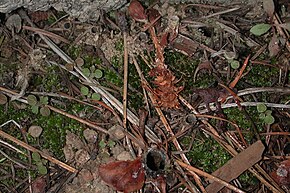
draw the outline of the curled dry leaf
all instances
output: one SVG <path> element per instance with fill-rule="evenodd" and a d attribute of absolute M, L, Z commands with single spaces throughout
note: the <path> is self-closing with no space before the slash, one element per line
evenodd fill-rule
<path fill-rule="evenodd" d="M 217 104 L 216 105 L 217 111 L 222 112 L 221 106 L 219 101 L 218 100 L 219 98 L 223 99 L 227 97 L 229 93 L 224 89 L 212 88 L 204 88 L 206 89 L 201 88 L 199 89 L 193 89 L 193 93 L 195 93 L 201 97 L 204 102 L 206 107 L 209 112 L 211 112 L 210 105 L 208 104 L 213 103 Z"/>
<path fill-rule="evenodd" d="M 212 72 L 211 64 L 210 61 L 206 60 L 206 61 L 200 63 L 196 69 L 194 73 L 193 79 L 195 83 L 196 81 L 196 77 L 199 71 L 205 69 L 209 71 L 210 72 Z"/>
<path fill-rule="evenodd" d="M 274 180 L 280 185 L 282 185 L 289 186 L 290 184 L 290 160 L 288 160 L 290 159 L 286 160 L 282 162 L 281 162 L 277 170 L 272 172 L 271 175 Z"/>
<path fill-rule="evenodd" d="M 141 158 L 138 158 L 132 161 L 119 161 L 113 162 L 99 166 L 99 174 L 102 180 L 108 184 L 109 185 L 113 187 L 118 191 L 122 191 L 126 193 L 132 192 L 141 189 L 143 185 L 145 180 L 145 176 L 144 169 L 143 167 Z"/>
<path fill-rule="evenodd" d="M 146 22 L 147 20 L 147 15 L 145 14 L 145 10 L 144 8 L 139 1 L 135 0 L 132 0 L 130 3 L 129 7 L 128 8 L 129 15 L 135 20 L 141 22 Z"/>

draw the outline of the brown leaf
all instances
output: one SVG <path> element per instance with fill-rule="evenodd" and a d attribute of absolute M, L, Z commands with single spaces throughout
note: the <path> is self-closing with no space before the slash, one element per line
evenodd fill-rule
<path fill-rule="evenodd" d="M 17 14 L 12 14 L 14 15 L 9 16 L 5 24 L 8 29 L 17 33 L 19 33 L 22 27 L 22 21 L 21 17 Z"/>
<path fill-rule="evenodd" d="M 47 185 L 45 178 L 41 177 L 39 177 L 35 179 L 32 183 L 32 189 L 34 193 L 44 193 L 45 191 L 45 189 Z"/>
<path fill-rule="evenodd" d="M 129 7 L 128 8 L 129 15 L 135 20 L 141 22 L 146 22 L 147 20 L 147 15 L 145 14 L 145 10 L 144 8 L 139 1 L 135 0 L 132 0 L 130 3 Z"/>
<path fill-rule="evenodd" d="M 275 6 L 273 0 L 263 0 L 263 7 L 265 11 L 268 15 L 270 17 L 272 17 L 274 13 L 275 9 Z"/>
<path fill-rule="evenodd" d="M 280 163 L 280 164 L 277 170 L 271 173 L 272 178 L 280 185 L 284 185 L 286 186 L 290 185 L 290 160 L 288 160 L 290 159 L 286 160 Z"/>
<path fill-rule="evenodd" d="M 194 73 L 193 79 L 195 83 L 196 81 L 196 77 L 199 71 L 203 69 L 205 69 L 209 71 L 210 73 L 212 70 L 212 69 L 210 61 L 206 60 L 206 61 L 200 63 L 196 69 Z"/>
<path fill-rule="evenodd" d="M 272 57 L 276 56 L 279 52 L 280 51 L 279 42 L 277 36 L 274 34 L 269 43 L 268 48 L 270 57 Z"/>
<path fill-rule="evenodd" d="M 37 23 L 41 21 L 45 21 L 49 19 L 47 18 L 49 18 L 51 14 L 49 12 L 45 11 L 34 11 L 36 12 L 31 12 L 29 15 L 31 19 L 34 23 Z"/>
<path fill-rule="evenodd" d="M 99 174 L 102 180 L 108 184 L 109 185 L 113 187 L 118 191 L 131 192 L 141 189 L 144 183 L 145 179 L 145 175 L 144 170 L 142 164 L 141 158 L 138 158 L 132 161 L 119 161 L 113 162 L 99 166 Z"/>
<path fill-rule="evenodd" d="M 160 18 L 160 15 L 159 11 L 153 8 L 149 8 L 151 9 L 148 9 L 148 14 L 149 22 L 154 22 L 159 16 Z M 161 22 L 158 23 L 161 24 Z"/>

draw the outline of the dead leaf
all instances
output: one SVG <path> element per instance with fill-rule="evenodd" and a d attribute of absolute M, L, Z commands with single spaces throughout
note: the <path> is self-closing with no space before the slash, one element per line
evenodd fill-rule
<path fill-rule="evenodd" d="M 36 12 L 32 12 L 29 14 L 31 19 L 34 23 L 37 23 L 41 21 L 45 21 L 49 19 L 47 18 L 49 18 L 51 14 L 49 12 L 45 11 L 34 11 Z"/>
<path fill-rule="evenodd" d="M 44 177 L 39 177 L 35 179 L 32 183 L 32 187 L 33 193 L 44 193 L 45 191 L 45 189 L 47 185 L 46 181 Z"/>
<path fill-rule="evenodd" d="M 274 34 L 270 41 L 268 46 L 269 54 L 270 57 L 274 57 L 275 56 L 279 53 L 280 49 L 279 42 L 276 34 Z"/>
<path fill-rule="evenodd" d="M 65 145 L 63 149 L 64 154 L 66 161 L 67 162 L 73 160 L 75 156 L 75 151 L 74 153 L 72 145 Z"/>
<path fill-rule="evenodd" d="M 265 11 L 268 15 L 268 16 L 272 18 L 275 10 L 275 6 L 273 0 L 263 0 L 263 7 Z"/>
<path fill-rule="evenodd" d="M 289 186 L 290 184 L 290 160 L 288 159 L 289 160 L 282 161 L 279 166 L 277 170 L 271 173 L 272 178 L 280 185 L 282 185 Z"/>
<path fill-rule="evenodd" d="M 212 69 L 210 61 L 206 60 L 206 61 L 200 63 L 196 69 L 194 73 L 193 79 L 195 83 L 196 81 L 196 77 L 199 71 L 203 69 L 205 69 L 209 71 L 211 74 L 212 70 Z"/>
<path fill-rule="evenodd" d="M 75 160 L 77 164 L 82 165 L 86 163 L 90 158 L 90 156 L 88 152 L 84 149 L 82 149 L 78 150 L 75 154 Z"/>
<path fill-rule="evenodd" d="M 22 21 L 21 17 L 17 14 L 14 14 L 10 16 L 9 17 L 6 22 L 5 24 L 10 31 L 14 32 L 19 33 L 22 27 Z"/>
<path fill-rule="evenodd" d="M 35 137 L 35 138 L 40 136 L 43 130 L 40 126 L 32 126 L 28 129 L 28 133 L 32 136 Z"/>
<path fill-rule="evenodd" d="M 97 132 L 91 129 L 87 128 L 88 129 L 85 129 L 83 133 L 84 137 L 88 143 L 92 143 L 92 144 L 96 142 L 98 136 Z"/>
<path fill-rule="evenodd" d="M 102 180 L 108 184 L 109 185 L 113 187 L 118 191 L 123 191 L 126 193 L 132 192 L 141 189 L 144 184 L 145 178 L 144 167 L 143 169 L 141 158 L 138 158 L 132 161 L 119 161 L 113 162 L 99 166 L 99 174 Z"/>
<path fill-rule="evenodd" d="M 129 15 L 135 20 L 141 22 L 146 22 L 147 20 L 147 15 L 145 14 L 145 10 L 141 3 L 140 2 L 136 0 L 132 0 L 130 3 L 130 4 L 128 8 Z"/>
<path fill-rule="evenodd" d="M 7 96 L 1 93 L 0 94 L 0 105 L 3 105 L 7 103 L 8 101 L 7 97 L 5 97 Z"/>
<path fill-rule="evenodd" d="M 79 137 L 80 136 L 78 136 L 73 133 L 69 131 L 67 131 L 66 140 L 66 145 L 71 145 L 72 147 L 76 149 L 80 149 L 84 147 L 84 144 Z"/>

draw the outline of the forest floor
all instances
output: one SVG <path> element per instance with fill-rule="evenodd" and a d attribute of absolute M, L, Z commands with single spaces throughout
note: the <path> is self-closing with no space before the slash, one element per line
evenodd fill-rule
<path fill-rule="evenodd" d="M 33 12 L 23 9 L 1 15 L 0 40 L 0 192 L 34 193 L 51 192 L 83 193 L 134 192 L 209 192 L 290 192 L 290 76 L 289 72 L 290 44 L 289 40 L 290 24 L 290 2 L 265 0 L 255 5 L 239 3 L 225 5 L 213 4 L 195 4 L 141 3 L 134 0 L 118 10 L 102 14 L 98 22 L 80 22 L 65 13 L 51 9 L 45 12 Z"/>

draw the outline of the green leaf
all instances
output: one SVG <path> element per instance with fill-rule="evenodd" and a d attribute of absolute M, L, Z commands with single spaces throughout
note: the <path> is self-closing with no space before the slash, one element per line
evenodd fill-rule
<path fill-rule="evenodd" d="M 236 52 L 229 51 L 225 51 L 224 53 L 224 57 L 229 61 L 230 61 L 234 60 L 237 56 Z"/>
<path fill-rule="evenodd" d="M 271 27 L 271 25 L 262 23 L 263 24 L 258 24 L 252 27 L 250 30 L 251 33 L 257 36 L 260 36 L 266 33 Z"/>
<path fill-rule="evenodd" d="M 116 143 L 114 141 L 110 140 L 108 141 L 108 145 L 111 149 L 112 148 L 114 147 Z"/>
<path fill-rule="evenodd" d="M 258 112 L 261 112 L 259 113 L 264 112 L 267 110 L 267 106 L 265 104 L 259 103 L 261 104 L 257 104 L 257 108 Z"/>
<path fill-rule="evenodd" d="M 44 105 L 47 105 L 48 103 L 48 97 L 46 96 L 41 96 L 40 99 L 40 103 Z"/>
<path fill-rule="evenodd" d="M 103 75 L 103 74 L 102 70 L 98 69 L 96 70 L 95 71 L 95 77 L 98 79 L 102 77 Z"/>
<path fill-rule="evenodd" d="M 41 107 L 40 110 L 40 114 L 43 116 L 49 116 L 51 112 L 49 108 L 47 107 Z"/>
<path fill-rule="evenodd" d="M 31 106 L 32 111 L 34 114 L 38 114 L 39 110 L 39 107 L 37 106 Z"/>
<path fill-rule="evenodd" d="M 266 114 L 265 113 L 261 113 L 260 115 L 259 113 L 259 118 L 262 120 L 264 120 L 266 116 Z"/>
<path fill-rule="evenodd" d="M 91 72 L 90 71 L 88 68 L 84 68 L 82 71 L 85 76 L 88 77 L 89 77 Z"/>
<path fill-rule="evenodd" d="M 35 162 L 39 162 L 41 159 L 41 157 L 39 153 L 35 152 L 32 153 L 32 158 Z"/>
<path fill-rule="evenodd" d="M 43 165 L 46 165 L 48 162 L 49 161 L 45 159 L 41 159 L 41 163 L 42 161 Z"/>
<path fill-rule="evenodd" d="M 269 124 L 269 125 L 274 123 L 275 121 L 274 117 L 272 115 L 268 115 L 264 118 L 264 122 L 267 124 Z"/>
<path fill-rule="evenodd" d="M 90 68 L 90 72 L 94 72 L 96 68 L 94 67 L 96 66 L 91 66 Z"/>
<path fill-rule="evenodd" d="M 34 106 L 37 104 L 37 100 L 36 96 L 32 95 L 28 95 L 27 97 L 27 101 L 29 105 Z"/>
<path fill-rule="evenodd" d="M 91 97 L 92 99 L 96 100 L 100 100 L 101 99 L 101 95 L 98 93 L 93 93 Z"/>
<path fill-rule="evenodd" d="M 38 165 L 37 167 L 40 174 L 43 175 L 47 174 L 47 172 L 48 172 L 46 167 L 45 166 L 41 164 L 42 165 Z"/>
<path fill-rule="evenodd" d="M 6 96 L 7 95 L 5 95 L 1 93 L 0 94 L 0 104 L 2 105 L 6 104 L 8 100 Z"/>
<path fill-rule="evenodd" d="M 272 114 L 272 110 L 266 110 L 265 113 L 265 115 L 271 115 Z"/>
<path fill-rule="evenodd" d="M 86 86 L 82 86 L 81 89 L 81 93 L 84 95 L 88 95 L 89 94 L 89 90 Z"/>
<path fill-rule="evenodd" d="M 104 140 L 101 140 L 99 143 L 99 147 L 101 148 L 105 148 L 106 146 L 106 144 Z"/>
<path fill-rule="evenodd" d="M 233 62 L 232 60 L 230 64 L 233 69 L 238 69 L 240 66 L 240 62 L 236 60 L 233 60 Z"/>

